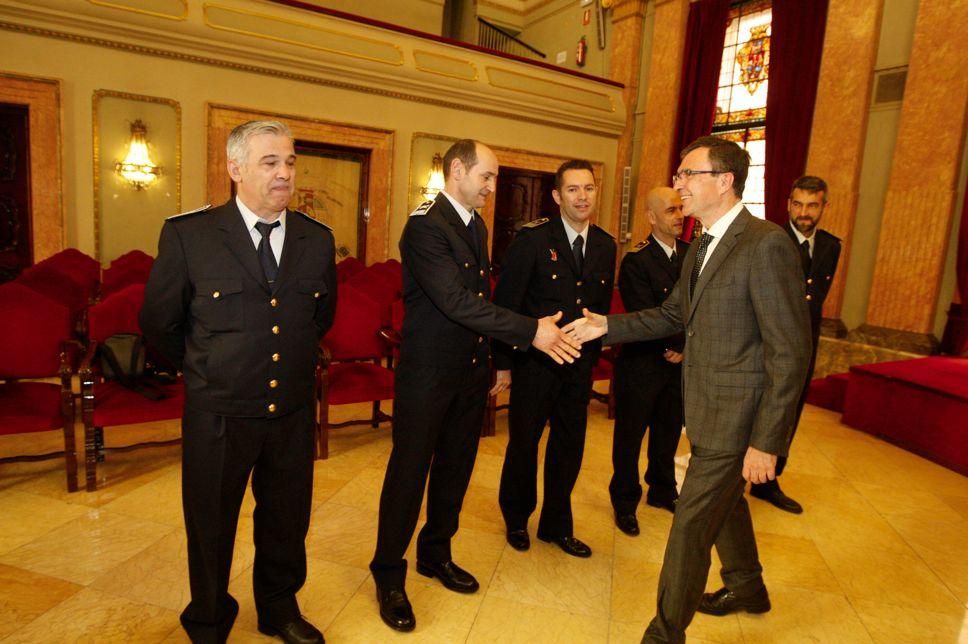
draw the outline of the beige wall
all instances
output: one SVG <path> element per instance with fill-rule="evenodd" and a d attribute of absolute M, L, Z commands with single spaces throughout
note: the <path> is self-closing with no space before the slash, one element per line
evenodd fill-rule
<path fill-rule="evenodd" d="M 389 23 L 437 35 L 441 34 L 444 0 L 302 0 L 306 3 L 354 14 Z"/>
<path fill-rule="evenodd" d="M 559 51 L 565 51 L 567 56 L 566 60 L 561 67 L 603 77 L 608 75 L 608 49 L 607 38 L 611 27 L 609 13 L 605 13 L 606 49 L 602 50 L 598 47 L 596 2 L 582 8 L 576 0 L 556 0 L 530 12 L 525 19 L 525 25 L 519 37 L 525 42 L 545 53 L 547 57 L 546 62 L 557 65 L 556 56 Z M 584 34 L 588 47 L 585 66 L 579 68 L 575 62 L 578 41 Z M 582 14 L 587 9 L 591 9 L 591 22 L 587 25 L 581 25 Z"/>

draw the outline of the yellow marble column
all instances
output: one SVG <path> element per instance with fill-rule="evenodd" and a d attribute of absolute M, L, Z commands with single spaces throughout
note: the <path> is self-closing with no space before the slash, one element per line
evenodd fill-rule
<path fill-rule="evenodd" d="M 681 70 L 690 0 L 656 0 L 647 89 L 642 127 L 642 143 L 636 188 L 635 208 L 632 232 L 634 241 L 641 240 L 649 234 L 650 227 L 646 213 L 646 196 L 651 189 L 657 186 L 669 185 L 671 173 L 669 163 L 675 138 L 675 130 L 681 81 Z"/>
<path fill-rule="evenodd" d="M 617 0 L 612 6 L 612 14 L 611 49 L 609 59 L 609 79 L 623 83 L 625 87 L 622 95 L 626 113 L 626 122 L 618 142 L 615 166 L 611 210 L 611 232 L 621 244 L 624 240 L 618 239 L 623 185 L 623 169 L 631 164 L 635 114 L 638 96 L 642 54 L 642 34 L 647 0 Z"/>
<path fill-rule="evenodd" d="M 968 108 L 968 50 L 964 30 L 968 22 L 968 0 L 920 0 L 897 140 L 885 202 L 866 321 L 860 330 L 869 343 L 883 345 L 887 343 L 925 352 L 938 345 L 932 333 L 949 235 L 953 218 Z"/>
<path fill-rule="evenodd" d="M 838 331 L 842 331 L 841 313 L 855 213 L 857 208 L 860 178 L 882 13 L 883 0 L 830 0 L 812 129 L 806 169 L 807 173 L 822 177 L 827 181 L 832 199 L 821 226 L 843 239 L 843 248 L 837 272 L 824 306 L 824 317 L 837 321 Z"/>

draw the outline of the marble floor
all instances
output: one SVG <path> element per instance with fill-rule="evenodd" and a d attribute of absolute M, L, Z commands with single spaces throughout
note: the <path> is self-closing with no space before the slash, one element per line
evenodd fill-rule
<path fill-rule="evenodd" d="M 602 404 L 592 402 L 583 469 L 574 494 L 576 534 L 595 549 L 592 559 L 575 559 L 536 539 L 529 553 L 519 553 L 505 544 L 497 491 L 506 439 L 506 415 L 498 415 L 498 436 L 483 439 L 454 547 L 455 560 L 477 576 L 482 589 L 470 597 L 447 591 L 439 583 L 411 573 L 407 588 L 419 622 L 414 634 L 396 634 L 381 623 L 367 564 L 374 548 L 379 492 L 391 442 L 386 428 L 358 427 L 335 431 L 329 460 L 316 462 L 313 518 L 308 538 L 309 578 L 298 598 L 305 615 L 325 632 L 328 642 L 545 642 L 608 643 L 637 642 L 654 610 L 657 577 L 672 515 L 643 505 L 638 514 L 643 534 L 633 539 L 615 529 L 607 493 L 610 470 L 611 427 Z M 751 508 L 773 609 L 768 615 L 713 617 L 698 615 L 688 631 L 690 642 L 968 643 L 968 479 L 840 424 L 838 414 L 808 406 L 783 481 L 784 489 L 806 507 L 803 516 L 789 515 L 753 498 Z M 0 466 L 0 638 L 1 642 L 185 642 L 177 617 L 189 597 L 181 513 L 178 446 L 111 454 L 98 469 L 100 485 L 97 493 L 66 493 L 60 460 Z M 273 641 L 258 634 L 251 589 L 253 501 L 249 495 L 243 508 L 230 587 L 242 606 L 230 642 Z M 107 429 L 108 445 L 178 434 L 177 422 Z M 0 455 L 57 449 L 57 434 L 0 438 Z M 680 480 L 689 457 L 684 440 L 676 463 Z M 718 589 L 718 565 L 715 560 L 707 586 Z M 362 410 L 335 408 L 333 421 Z"/>

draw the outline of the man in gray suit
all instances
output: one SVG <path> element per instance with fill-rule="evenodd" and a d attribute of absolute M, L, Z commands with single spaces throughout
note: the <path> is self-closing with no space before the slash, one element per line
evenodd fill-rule
<path fill-rule="evenodd" d="M 710 136 L 697 139 L 682 151 L 680 166 L 673 179 L 687 214 L 699 218 L 706 232 L 686 253 L 679 282 L 661 307 L 607 317 L 589 313 L 565 328 L 582 342 L 603 336 L 608 344 L 654 339 L 685 331 L 683 382 L 686 427 L 692 454 L 676 509 L 659 581 L 657 614 L 646 631 L 642 642 L 681 642 L 696 611 L 720 616 L 742 610 L 756 614 L 770 610 L 770 601 L 763 581 L 748 504 L 743 495 L 746 481 L 761 483 L 774 479 L 777 456 L 786 455 L 794 428 L 796 407 L 811 353 L 810 325 L 799 258 L 792 241 L 780 227 L 753 217 L 741 202 L 749 165 L 749 154 L 734 143 Z M 713 544 L 721 560 L 724 589 L 704 595 Z"/>

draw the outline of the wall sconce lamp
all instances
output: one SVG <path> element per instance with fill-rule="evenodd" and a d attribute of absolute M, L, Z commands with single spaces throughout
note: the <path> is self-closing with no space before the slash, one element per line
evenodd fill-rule
<path fill-rule="evenodd" d="M 424 198 L 429 200 L 435 198 L 439 192 L 444 189 L 445 183 L 442 164 L 443 162 L 441 155 L 437 152 L 433 157 L 431 170 L 428 176 L 427 184 L 422 188 L 421 193 Z"/>
<path fill-rule="evenodd" d="M 150 158 L 146 140 L 146 125 L 139 119 L 131 123 L 131 137 L 125 161 L 115 163 L 115 172 L 140 191 L 153 183 L 161 173 L 161 167 L 157 166 Z"/>

